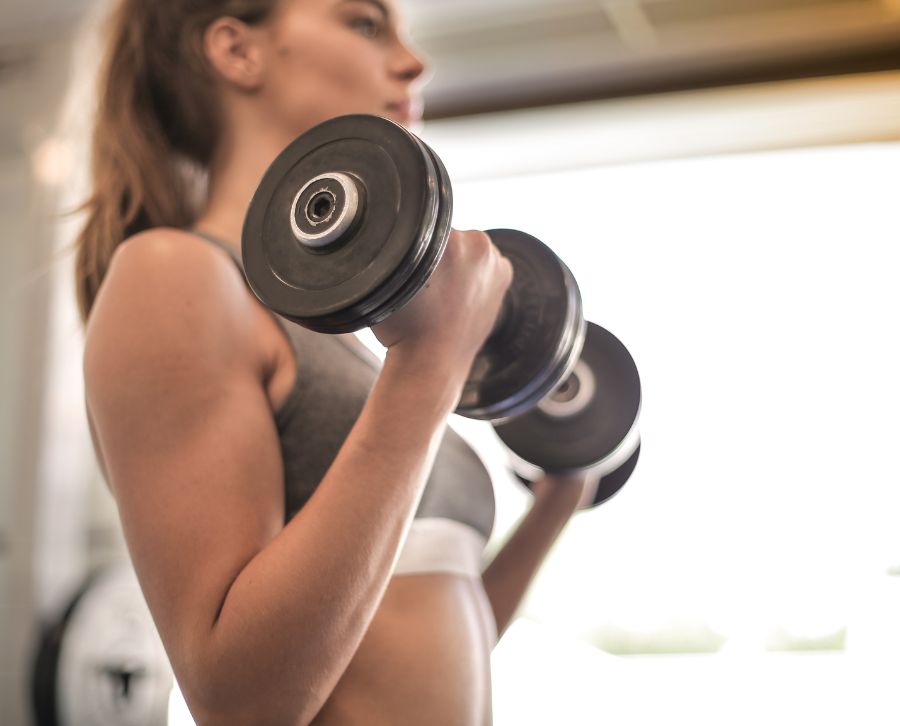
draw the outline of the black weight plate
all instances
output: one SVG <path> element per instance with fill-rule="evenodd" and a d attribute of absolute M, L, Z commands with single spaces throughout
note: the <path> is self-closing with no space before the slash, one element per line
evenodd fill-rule
<path fill-rule="evenodd" d="M 638 370 L 628 350 L 615 336 L 598 325 L 589 323 L 581 358 L 593 375 L 594 392 L 587 404 L 574 414 L 563 417 L 550 415 L 539 406 L 506 422 L 494 424 L 494 429 L 507 447 L 521 459 L 548 472 L 562 472 L 592 468 L 613 455 L 635 427 L 641 406 L 641 389 Z"/>
<path fill-rule="evenodd" d="M 580 292 L 572 274 L 556 254 L 538 239 L 518 230 L 494 229 L 487 232 L 498 249 L 513 264 L 513 280 L 504 303 L 501 326 L 493 332 L 475 358 L 456 412 L 471 418 L 496 420 L 514 416 L 529 409 L 554 390 L 578 359 L 585 333 Z"/>
<path fill-rule="evenodd" d="M 434 221 L 439 209 L 437 171 L 413 135 L 394 122 L 377 116 L 353 115 L 334 118 L 316 126 L 290 143 L 270 165 L 255 193 L 246 216 L 242 236 L 242 254 L 248 282 L 259 299 L 272 310 L 307 327 L 324 332 L 349 332 L 370 324 L 365 318 L 402 290 L 429 252 Z M 348 239 L 326 251 L 308 249 L 295 238 L 290 225 L 293 198 L 307 182 L 327 172 L 345 172 L 358 179 L 364 189 L 365 204 L 360 222 L 348 233 Z"/>
<path fill-rule="evenodd" d="M 604 475 L 600 481 L 591 506 L 597 506 L 609 500 L 623 488 L 632 474 L 638 461 L 640 452 L 640 441 L 630 457 L 618 467 Z M 532 481 L 513 470 L 514 474 L 520 482 L 530 489 Z"/>
<path fill-rule="evenodd" d="M 601 478 L 597 491 L 594 498 L 593 505 L 597 506 L 608 500 L 613 496 L 618 493 L 629 479 L 635 468 L 639 458 L 640 450 L 640 442 L 632 455 L 621 465 Z"/>
<path fill-rule="evenodd" d="M 429 175 L 429 184 L 434 180 L 436 187 L 434 192 L 437 202 L 437 211 L 435 215 L 433 229 L 422 229 L 422 238 L 431 240 L 415 268 L 405 276 L 405 282 L 392 297 L 387 297 L 367 315 L 367 324 L 370 326 L 380 322 L 407 303 L 418 293 L 428 280 L 442 257 L 450 234 L 452 210 L 452 189 L 448 174 L 442 162 L 428 145 L 416 138 L 434 173 Z"/>

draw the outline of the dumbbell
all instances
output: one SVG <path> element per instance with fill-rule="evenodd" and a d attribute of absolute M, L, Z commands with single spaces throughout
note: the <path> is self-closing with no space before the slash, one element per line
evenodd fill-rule
<path fill-rule="evenodd" d="M 424 142 L 398 124 L 378 116 L 350 115 L 328 120 L 298 137 L 279 154 L 265 173 L 247 211 L 242 236 L 242 253 L 248 284 L 263 304 L 282 316 L 317 332 L 345 333 L 376 325 L 411 300 L 424 287 L 439 261 L 449 239 L 453 192 L 441 159 Z M 583 419 L 590 406 L 578 413 L 556 406 L 568 395 L 560 386 L 578 366 L 589 328 L 583 317 L 581 296 L 572 273 L 548 247 L 535 238 L 514 230 L 489 230 L 492 241 L 511 262 L 515 275 L 493 330 L 474 360 L 456 412 L 467 417 L 491 421 L 514 452 L 529 460 L 531 446 L 518 444 L 526 423 L 507 428 L 529 411 L 537 426 L 544 414 L 561 423 Z M 639 384 L 629 425 L 635 424 L 640 401 Z M 602 376 L 596 384 L 619 386 Z M 602 452 L 592 463 L 605 460 L 611 452 Z"/>
<path fill-rule="evenodd" d="M 513 455 L 512 471 L 526 487 L 543 473 L 572 473 L 590 469 L 601 477 L 592 505 L 599 505 L 620 491 L 635 469 L 640 453 L 639 418 L 641 399 L 641 387 L 637 368 L 628 350 L 613 334 L 596 324 L 588 323 L 587 334 L 580 358 L 573 370 L 552 393 L 530 410 L 509 420 L 492 423 L 495 432 Z"/>

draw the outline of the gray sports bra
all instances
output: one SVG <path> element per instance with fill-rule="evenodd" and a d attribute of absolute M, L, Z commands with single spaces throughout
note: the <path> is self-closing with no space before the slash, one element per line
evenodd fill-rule
<path fill-rule="evenodd" d="M 295 515 L 311 496 L 333 461 L 361 411 L 378 375 L 381 364 L 377 357 L 362 348 L 357 349 L 337 336 L 316 333 L 275 315 L 287 335 L 294 353 L 298 374 L 287 398 L 275 415 L 284 465 L 285 487 L 285 522 Z M 488 539 L 493 528 L 495 505 L 492 483 L 484 464 L 468 444 L 448 426 L 439 449 L 415 517 L 452 519 L 472 527 Z M 241 258 L 231 246 L 199 230 L 189 231 L 227 252 L 244 275 Z"/>

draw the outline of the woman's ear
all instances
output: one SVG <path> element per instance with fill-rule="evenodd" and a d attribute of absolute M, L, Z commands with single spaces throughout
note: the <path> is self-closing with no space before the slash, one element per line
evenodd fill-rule
<path fill-rule="evenodd" d="M 221 17 L 214 21 L 207 29 L 204 35 L 204 51 L 214 71 L 223 79 L 243 91 L 252 91 L 257 89 L 261 82 L 263 66 L 263 55 L 258 35 L 248 24 L 232 17 Z"/>

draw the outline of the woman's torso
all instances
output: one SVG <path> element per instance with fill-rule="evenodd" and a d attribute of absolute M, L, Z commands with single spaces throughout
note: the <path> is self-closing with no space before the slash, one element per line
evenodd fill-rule
<path fill-rule="evenodd" d="M 497 636 L 493 615 L 479 575 L 474 572 L 413 572 L 392 577 L 366 634 L 350 664 L 313 723 L 320 724 L 404 725 L 425 723 L 482 726 L 491 722 L 490 654 Z M 285 515 L 288 520 L 309 497 L 352 426 L 378 374 L 380 362 L 355 336 L 329 336 L 317 334 L 268 315 L 261 317 L 261 344 L 277 349 L 276 362 L 267 390 L 281 440 L 285 466 Z M 494 502 L 489 477 L 477 456 L 456 433 L 448 428 L 416 514 L 417 520 L 435 518 L 460 522 L 478 531 L 486 540 L 494 521 Z M 313 461 L 302 452 L 317 451 Z M 223 247 L 239 265 L 233 251 Z"/>

